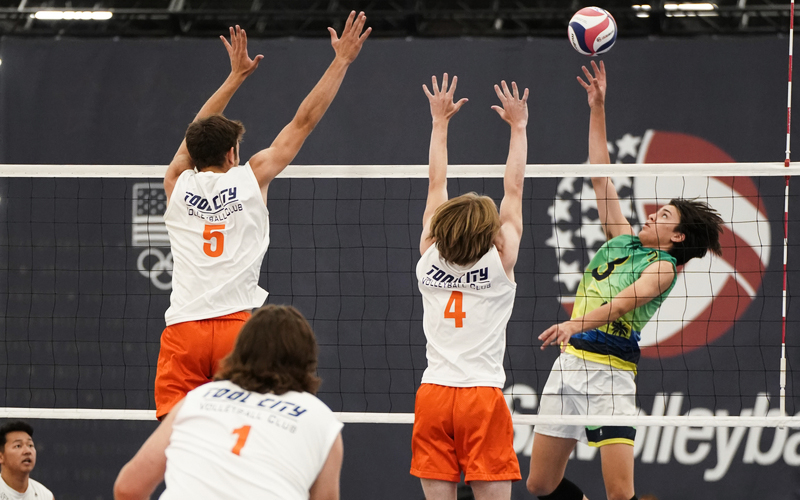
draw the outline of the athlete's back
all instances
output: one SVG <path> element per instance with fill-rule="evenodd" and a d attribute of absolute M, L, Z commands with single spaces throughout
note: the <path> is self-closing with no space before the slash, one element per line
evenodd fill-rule
<path fill-rule="evenodd" d="M 269 244 L 269 223 L 268 214 L 259 185 L 249 163 L 221 173 L 189 170 L 183 172 L 177 180 L 164 217 L 169 234 L 174 262 L 173 289 L 170 299 L 171 304 L 165 315 L 167 325 L 216 317 L 261 306 L 267 298 L 267 292 L 258 286 L 261 264 Z"/>
<path fill-rule="evenodd" d="M 423 326 L 427 341 L 428 367 L 422 376 L 422 382 L 455 387 L 485 386 L 503 388 L 505 377 L 503 365 L 506 326 L 512 312 L 517 284 L 508 279 L 496 247 L 492 246 L 488 252 L 471 266 L 462 267 L 447 263 L 441 256 L 435 244 L 431 246 L 418 261 L 416 271 L 424 308 Z"/>
<path fill-rule="evenodd" d="M 174 420 L 170 442 L 166 450 L 167 466 L 165 477 L 167 488 L 160 499 L 205 498 L 307 500 L 310 489 L 319 474 L 342 427 L 329 408 L 310 393 L 290 391 L 279 396 L 270 393 L 260 394 L 244 390 L 232 382 L 226 380 L 209 383 L 189 392 Z"/>

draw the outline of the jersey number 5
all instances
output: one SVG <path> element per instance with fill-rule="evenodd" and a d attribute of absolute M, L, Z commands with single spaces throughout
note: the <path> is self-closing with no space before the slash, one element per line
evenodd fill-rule
<path fill-rule="evenodd" d="M 206 224 L 204 229 L 203 236 L 206 241 L 203 246 L 204 253 L 210 257 L 218 257 L 223 253 L 224 243 L 224 234 L 220 231 L 225 229 L 225 225 L 210 225 Z M 212 246 L 212 241 L 214 242 Z"/>
<path fill-rule="evenodd" d="M 445 307 L 444 316 L 445 319 L 451 319 L 455 320 L 455 328 L 463 328 L 463 319 L 467 316 L 462 307 L 463 301 L 463 293 L 459 291 L 453 291 Z"/>
<path fill-rule="evenodd" d="M 231 451 L 236 455 L 240 455 L 240 452 L 244 445 L 248 437 L 251 427 L 250 425 L 245 425 L 241 427 L 236 429 L 231 433 L 238 435 L 238 439 Z"/>

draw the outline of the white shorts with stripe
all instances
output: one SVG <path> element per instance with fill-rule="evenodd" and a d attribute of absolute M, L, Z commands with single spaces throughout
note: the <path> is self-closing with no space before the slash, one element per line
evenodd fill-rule
<path fill-rule="evenodd" d="M 539 415 L 622 415 L 629 416 L 637 414 L 635 376 L 634 372 L 583 359 L 570 354 L 563 353 L 555 361 L 541 396 L 539 407 Z M 535 425 L 535 433 L 554 437 L 575 439 L 593 446 L 602 446 L 607 444 L 620 443 L 633 444 L 636 429 L 632 427 L 588 427 L 568 425 Z"/>

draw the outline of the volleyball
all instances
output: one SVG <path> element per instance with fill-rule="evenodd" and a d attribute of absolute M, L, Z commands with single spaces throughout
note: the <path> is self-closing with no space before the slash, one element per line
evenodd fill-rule
<path fill-rule="evenodd" d="M 573 47 L 582 54 L 592 56 L 604 53 L 611 49 L 617 39 L 617 26 L 613 17 L 606 10 L 596 7 L 587 7 L 576 12 L 569 22 L 568 31 L 569 39 Z"/>

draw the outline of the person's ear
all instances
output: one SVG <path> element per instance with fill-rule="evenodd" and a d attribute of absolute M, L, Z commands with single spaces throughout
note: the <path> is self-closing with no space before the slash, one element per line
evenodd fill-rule
<path fill-rule="evenodd" d="M 683 242 L 686 238 L 686 235 L 682 233 L 677 232 L 673 232 L 671 239 L 672 242 L 675 243 Z"/>

